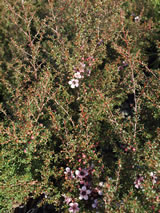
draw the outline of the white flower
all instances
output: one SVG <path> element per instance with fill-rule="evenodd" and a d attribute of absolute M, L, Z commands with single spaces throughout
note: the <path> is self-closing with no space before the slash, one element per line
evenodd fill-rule
<path fill-rule="evenodd" d="M 79 203 L 71 203 L 70 202 L 69 207 L 70 205 L 69 212 L 75 213 L 79 211 L 78 204 Z"/>
<path fill-rule="evenodd" d="M 74 88 L 79 86 L 79 80 L 77 79 L 72 79 L 68 82 L 71 88 Z"/>
<path fill-rule="evenodd" d="M 150 173 L 151 178 L 154 174 L 153 172 L 150 172 Z"/>
<path fill-rule="evenodd" d="M 100 187 L 103 187 L 104 185 L 103 181 L 102 183 L 101 181 L 99 184 Z"/>
<path fill-rule="evenodd" d="M 74 75 L 75 78 L 79 79 L 83 78 L 82 77 L 80 72 L 76 72 Z"/>
<path fill-rule="evenodd" d="M 151 172 L 150 175 L 152 177 L 152 181 L 153 185 L 157 182 L 157 177 L 155 173 L 156 172 Z"/>
<path fill-rule="evenodd" d="M 86 186 L 83 186 L 81 189 L 80 194 L 79 200 L 80 198 L 80 200 L 85 199 L 83 200 L 88 200 L 88 195 L 92 192 L 89 190 L 87 190 Z"/>
<path fill-rule="evenodd" d="M 66 167 L 66 172 L 64 172 L 65 174 L 71 172 L 71 169 L 68 167 Z"/>
<path fill-rule="evenodd" d="M 140 17 L 138 16 L 137 15 L 134 19 L 135 21 L 139 21 Z"/>

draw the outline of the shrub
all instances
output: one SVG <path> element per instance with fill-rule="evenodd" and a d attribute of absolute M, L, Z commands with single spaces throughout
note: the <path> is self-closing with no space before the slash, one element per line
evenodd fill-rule
<path fill-rule="evenodd" d="M 151 1 L 133 1 L 117 0 L 107 1 L 103 0 L 87 1 L 78 0 L 40 1 L 14 1 L 8 0 L 1 2 L 1 28 L 1 44 L 0 48 L 1 58 L 1 77 L 0 86 L 1 96 L 0 111 L 1 157 L 2 155 L 0 205 L 3 212 L 9 212 L 21 204 L 26 203 L 30 193 L 35 197 L 44 193 L 46 195 L 43 201 L 52 204 L 57 212 L 159 212 L 159 174 L 160 168 L 159 157 L 159 126 L 160 122 L 159 97 L 159 71 L 160 65 L 158 29 L 157 19 L 152 17 L 154 13 L 158 18 L 157 3 L 152 13 L 150 9 Z"/>

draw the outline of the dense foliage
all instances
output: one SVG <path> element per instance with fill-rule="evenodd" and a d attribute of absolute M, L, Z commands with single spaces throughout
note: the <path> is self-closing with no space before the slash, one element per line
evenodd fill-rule
<path fill-rule="evenodd" d="M 0 5 L 0 135 L 1 146 L 0 207 L 3 213 L 10 212 L 23 203 L 25 204 L 30 194 L 36 197 L 44 193 L 45 197 L 39 205 L 46 203 L 52 204 L 57 212 L 105 212 L 109 213 L 124 212 L 158 212 L 160 208 L 160 187 L 159 183 L 160 171 L 160 86 L 160 6 L 159 1 L 145 0 L 55 0 L 1 0 Z"/>

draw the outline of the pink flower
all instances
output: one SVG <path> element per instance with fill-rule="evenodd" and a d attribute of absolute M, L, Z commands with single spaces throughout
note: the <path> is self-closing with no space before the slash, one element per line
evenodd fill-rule
<path fill-rule="evenodd" d="M 81 155 L 83 156 L 81 157 L 86 158 L 86 155 L 84 154 Z"/>
<path fill-rule="evenodd" d="M 32 134 L 31 139 L 34 139 L 34 136 Z"/>
<path fill-rule="evenodd" d="M 65 201 L 67 205 L 68 204 L 73 200 L 71 198 L 67 197 L 65 197 Z"/>
<path fill-rule="evenodd" d="M 136 150 L 136 148 L 132 148 L 133 152 L 137 151 Z"/>
<path fill-rule="evenodd" d="M 85 199 L 83 200 L 88 200 L 88 195 L 92 192 L 89 190 L 87 190 L 86 186 L 83 186 L 81 189 L 80 194 L 79 200 L 80 198 L 80 200 Z"/>
<path fill-rule="evenodd" d="M 64 174 L 69 177 L 71 178 L 75 178 L 75 175 L 74 177 L 73 173 L 69 167 L 66 167 Z"/>
<path fill-rule="evenodd" d="M 78 204 L 79 203 L 71 203 L 70 202 L 69 207 L 70 205 L 69 212 L 75 213 L 79 211 Z"/>
<path fill-rule="evenodd" d="M 86 169 L 82 169 L 80 170 L 76 170 L 76 172 L 75 172 L 77 176 L 81 179 L 86 178 L 84 177 L 88 176 L 88 171 Z"/>
<path fill-rule="evenodd" d="M 138 188 L 142 188 L 141 182 L 142 183 L 144 179 L 142 176 L 139 176 L 134 183 L 135 184 L 135 188 L 140 189 Z"/>

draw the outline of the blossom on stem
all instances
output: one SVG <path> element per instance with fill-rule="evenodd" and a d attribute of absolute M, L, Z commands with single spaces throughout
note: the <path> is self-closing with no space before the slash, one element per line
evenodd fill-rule
<path fill-rule="evenodd" d="M 103 192 L 100 190 L 97 191 L 99 195 L 103 195 Z"/>
<path fill-rule="evenodd" d="M 135 188 L 140 189 L 138 188 L 142 188 L 141 182 L 142 183 L 144 179 L 142 176 L 139 176 L 134 183 L 135 184 Z"/>
<path fill-rule="evenodd" d="M 80 79 L 82 78 L 82 76 L 80 72 L 76 72 L 74 75 L 75 78 Z"/>
<path fill-rule="evenodd" d="M 71 88 L 74 88 L 79 86 L 79 80 L 77 79 L 72 79 L 68 82 Z"/>
<path fill-rule="evenodd" d="M 78 178 L 79 177 L 81 179 L 86 178 L 84 177 L 88 176 L 88 171 L 86 169 L 82 169 L 80 170 L 76 170 L 76 172 L 75 172 Z"/>
<path fill-rule="evenodd" d="M 95 199 L 93 204 L 92 202 L 92 208 L 97 208 L 98 206 L 98 200 L 96 199 Z"/>
<path fill-rule="evenodd" d="M 139 18 L 141 17 L 137 16 L 134 18 L 135 22 L 137 22 L 141 19 Z"/>
<path fill-rule="evenodd" d="M 70 205 L 69 212 L 75 213 L 79 211 L 78 204 L 79 203 L 71 203 L 70 202 L 69 207 Z"/>
<path fill-rule="evenodd" d="M 91 192 L 91 190 L 87 190 L 86 186 L 83 186 L 81 189 L 79 198 L 80 200 L 85 199 L 83 200 L 88 200 L 88 196 Z"/>
<path fill-rule="evenodd" d="M 72 199 L 73 198 L 67 197 L 64 193 L 63 197 L 65 198 L 64 202 L 67 204 L 71 203 Z"/>
<path fill-rule="evenodd" d="M 68 177 L 71 178 L 75 178 L 75 175 L 74 177 L 73 173 L 69 167 L 66 167 L 64 174 Z"/>
<path fill-rule="evenodd" d="M 151 172 L 150 175 L 152 178 L 152 184 L 154 185 L 157 181 L 157 175 L 156 177 L 155 172 Z"/>
<path fill-rule="evenodd" d="M 99 186 L 102 187 L 104 186 L 104 183 L 103 182 L 99 182 Z"/>

